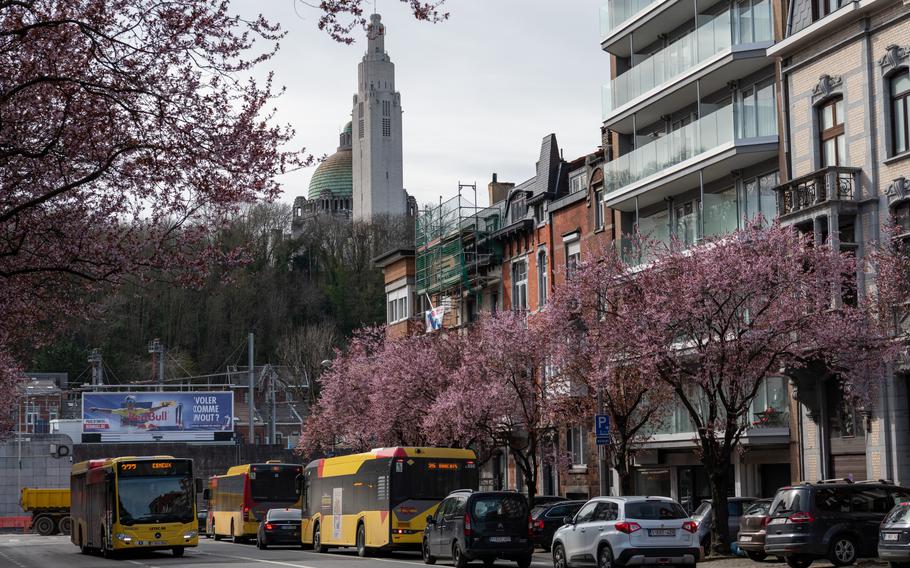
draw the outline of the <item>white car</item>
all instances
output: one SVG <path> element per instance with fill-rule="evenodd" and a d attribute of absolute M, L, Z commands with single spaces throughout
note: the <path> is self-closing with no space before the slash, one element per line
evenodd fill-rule
<path fill-rule="evenodd" d="M 673 564 L 694 567 L 702 554 L 697 535 L 697 526 L 678 503 L 667 497 L 628 497 L 598 497 L 589 501 L 554 534 L 552 549 L 554 568 L 567 568 L 571 566 L 596 564 L 598 568 L 650 564 Z"/>

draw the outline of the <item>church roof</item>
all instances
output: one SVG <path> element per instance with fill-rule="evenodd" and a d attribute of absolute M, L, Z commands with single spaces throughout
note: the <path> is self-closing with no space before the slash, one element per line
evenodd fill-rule
<path fill-rule="evenodd" d="M 308 199 L 317 199 L 327 193 L 334 197 L 351 197 L 353 192 L 352 159 L 352 151 L 349 147 L 340 149 L 325 160 L 318 166 L 310 181 L 308 193 Z"/>

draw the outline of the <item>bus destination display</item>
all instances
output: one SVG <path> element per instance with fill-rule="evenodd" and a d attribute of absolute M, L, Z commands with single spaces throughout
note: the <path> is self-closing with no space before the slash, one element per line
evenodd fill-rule
<path fill-rule="evenodd" d="M 157 460 L 155 461 L 149 461 L 127 462 L 119 464 L 119 472 L 120 476 L 156 476 L 187 475 L 191 474 L 190 462 L 181 460 Z"/>

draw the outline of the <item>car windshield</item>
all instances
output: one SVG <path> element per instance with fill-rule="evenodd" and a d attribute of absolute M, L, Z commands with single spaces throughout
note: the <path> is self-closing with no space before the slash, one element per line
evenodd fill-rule
<path fill-rule="evenodd" d="M 711 508 L 711 502 L 703 501 L 691 516 L 694 518 L 696 517 L 701 518 L 705 516 Z"/>
<path fill-rule="evenodd" d="M 280 521 L 289 520 L 294 520 L 298 521 L 301 520 L 301 509 L 273 509 L 268 512 L 268 519 Z"/>
<path fill-rule="evenodd" d="M 677 503 L 670 501 L 641 501 L 637 502 L 625 503 L 625 518 L 629 519 L 648 520 L 657 520 L 680 519 L 688 518 L 685 510 Z"/>
<path fill-rule="evenodd" d="M 771 502 L 769 501 L 761 501 L 751 505 L 746 511 L 745 514 L 751 516 L 763 516 L 767 514 L 770 508 Z"/>
<path fill-rule="evenodd" d="M 788 515 L 794 512 L 805 511 L 809 510 L 809 496 L 810 494 L 808 489 L 786 489 L 778 492 L 774 499 L 770 508 L 770 515 L 774 516 L 781 515 Z"/>
<path fill-rule="evenodd" d="M 901 504 L 893 509 L 887 516 L 884 521 L 886 523 L 910 523 L 910 504 Z"/>

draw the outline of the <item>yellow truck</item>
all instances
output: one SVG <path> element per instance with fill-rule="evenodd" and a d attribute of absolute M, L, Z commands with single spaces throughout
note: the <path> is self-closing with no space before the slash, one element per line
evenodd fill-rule
<path fill-rule="evenodd" d="M 67 489 L 27 488 L 21 490 L 20 505 L 24 511 L 31 514 L 31 526 L 38 534 L 46 536 L 58 533 L 69 535 L 71 531 L 72 521 L 70 517 L 71 491 Z"/>

